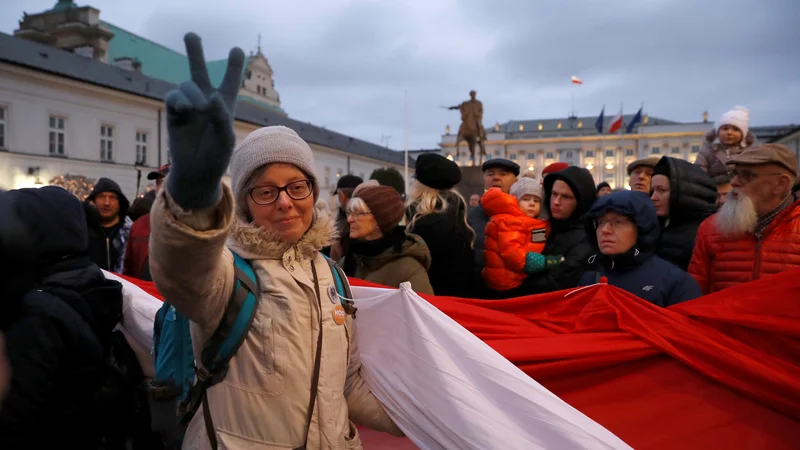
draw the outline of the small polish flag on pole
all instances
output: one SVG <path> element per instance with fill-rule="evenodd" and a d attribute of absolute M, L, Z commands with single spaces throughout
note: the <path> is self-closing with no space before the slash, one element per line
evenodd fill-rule
<path fill-rule="evenodd" d="M 612 134 L 617 131 L 622 127 L 623 123 L 622 110 L 622 105 L 619 112 L 614 118 L 613 118 L 609 126 L 608 134 Z"/>
<path fill-rule="evenodd" d="M 575 76 L 572 76 L 571 79 L 572 84 L 579 84 L 577 85 L 583 84 L 582 80 L 579 78 Z"/>

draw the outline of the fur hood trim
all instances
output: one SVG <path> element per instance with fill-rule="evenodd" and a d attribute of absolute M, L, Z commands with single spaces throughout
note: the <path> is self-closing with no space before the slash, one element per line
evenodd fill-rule
<path fill-rule="evenodd" d="M 329 216 L 315 213 L 311 226 L 299 242 L 294 245 L 286 242 L 273 230 L 266 229 L 256 226 L 254 222 L 247 223 L 238 216 L 234 218 L 231 234 L 228 240 L 228 247 L 245 259 L 280 259 L 290 249 L 295 248 L 297 254 L 307 258 L 314 258 L 316 253 L 333 242 L 336 232 L 333 219 Z"/>

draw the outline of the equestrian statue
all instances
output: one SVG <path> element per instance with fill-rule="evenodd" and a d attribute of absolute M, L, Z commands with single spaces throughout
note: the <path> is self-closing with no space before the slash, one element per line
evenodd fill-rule
<path fill-rule="evenodd" d="M 482 122 L 483 118 L 483 106 L 481 102 L 476 99 L 476 91 L 472 90 L 469 94 L 471 99 L 463 102 L 459 105 L 449 107 L 450 110 L 460 110 L 462 122 L 459 128 L 455 145 L 458 153 L 460 141 L 466 141 L 469 147 L 472 162 L 475 164 L 475 144 L 477 143 L 480 148 L 480 154 L 478 164 L 482 164 L 482 160 L 486 153 L 485 145 L 486 135 Z"/>

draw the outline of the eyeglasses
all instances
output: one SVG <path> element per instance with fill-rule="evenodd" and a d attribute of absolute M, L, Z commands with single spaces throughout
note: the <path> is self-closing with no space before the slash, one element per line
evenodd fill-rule
<path fill-rule="evenodd" d="M 286 192 L 289 197 L 294 200 L 302 200 L 310 196 L 313 191 L 313 182 L 310 180 L 302 180 L 290 183 L 282 187 L 272 186 L 266 186 L 256 187 L 250 190 L 250 196 L 255 203 L 261 205 L 267 205 L 275 202 L 279 197 L 281 192 Z"/>
<path fill-rule="evenodd" d="M 768 173 L 757 173 L 750 170 L 739 170 L 735 169 L 728 172 L 731 179 L 737 177 L 742 184 L 746 184 L 759 177 L 764 176 L 775 176 L 784 175 L 781 173 L 772 172 Z"/>
<path fill-rule="evenodd" d="M 364 212 L 352 211 L 348 211 L 346 215 L 348 218 L 351 217 L 355 216 L 356 220 L 372 215 L 372 212 Z"/>
<path fill-rule="evenodd" d="M 595 229 L 602 229 L 605 225 L 609 225 L 612 230 L 620 229 L 627 226 L 632 225 L 632 223 L 630 220 L 622 218 L 616 218 L 612 219 L 600 219 L 595 221 Z"/>

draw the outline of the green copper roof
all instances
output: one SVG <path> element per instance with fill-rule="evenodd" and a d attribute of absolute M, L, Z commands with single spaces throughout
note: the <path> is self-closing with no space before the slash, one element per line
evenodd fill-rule
<path fill-rule="evenodd" d="M 77 8 L 78 6 L 71 0 L 59 0 L 56 4 L 50 11 L 51 12 L 59 12 L 68 10 L 73 8 Z"/>
<path fill-rule="evenodd" d="M 101 25 L 115 34 L 109 43 L 108 60 L 111 65 L 118 58 L 128 58 L 137 59 L 142 64 L 141 70 L 144 75 L 177 84 L 190 80 L 190 75 L 187 57 L 183 54 L 118 27 L 102 20 Z M 207 61 L 207 68 L 212 85 L 217 86 L 221 83 L 227 64 L 227 59 Z M 238 99 L 258 106 L 286 114 L 281 108 L 251 99 L 240 95 Z M 243 73 L 251 58 L 248 56 L 243 67 Z"/>

